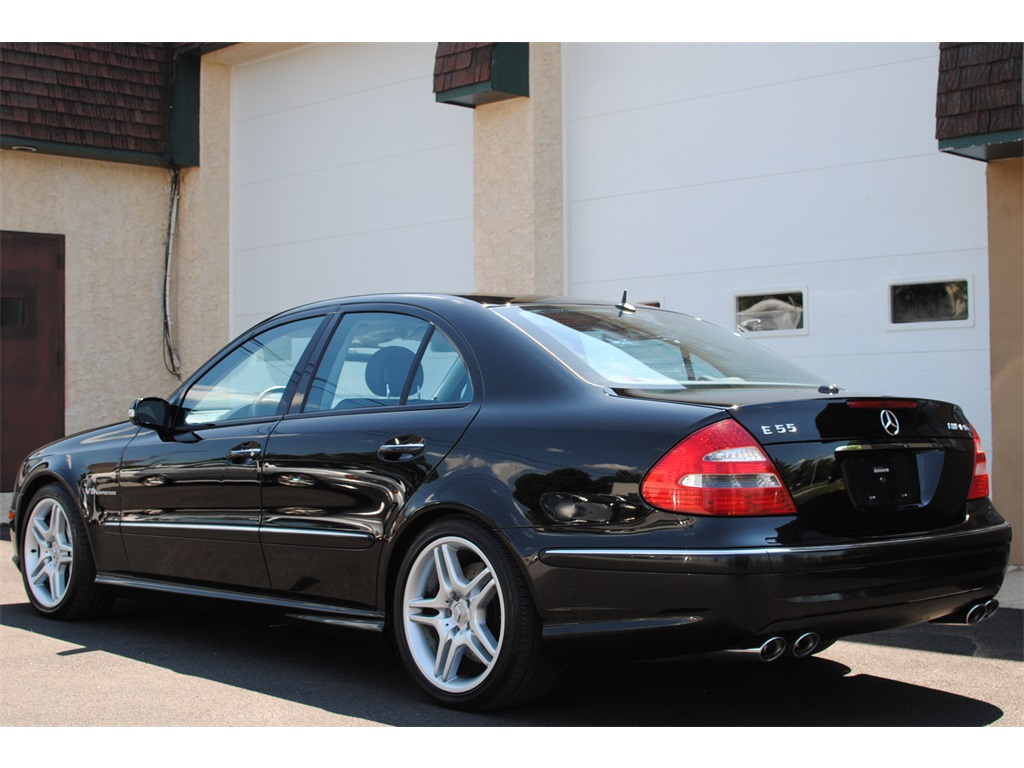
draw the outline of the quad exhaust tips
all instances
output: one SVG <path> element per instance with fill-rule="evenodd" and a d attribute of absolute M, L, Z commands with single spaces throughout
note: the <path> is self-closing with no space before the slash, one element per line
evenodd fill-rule
<path fill-rule="evenodd" d="M 805 658 L 826 647 L 832 643 L 823 643 L 818 633 L 809 631 L 788 639 L 782 636 L 771 636 L 752 647 L 715 652 L 707 655 L 713 657 L 740 660 L 767 662 L 775 661 L 786 656 L 793 658 Z"/>
<path fill-rule="evenodd" d="M 814 632 L 806 632 L 796 637 L 791 643 L 781 636 L 774 636 L 766 640 L 756 649 L 759 659 L 764 662 L 769 662 L 777 660 L 787 653 L 796 658 L 804 658 L 814 653 L 818 648 L 821 642 L 820 636 Z"/>
<path fill-rule="evenodd" d="M 998 601 L 991 599 L 981 603 L 977 603 L 968 610 L 965 621 L 969 625 L 973 626 L 990 617 L 998 609 Z"/>
<path fill-rule="evenodd" d="M 831 642 L 823 643 L 819 634 L 809 630 L 790 640 L 781 636 L 771 636 L 754 647 L 738 650 L 720 652 L 712 655 L 771 662 L 788 655 L 793 658 L 805 658 L 829 646 Z M 952 614 L 932 621 L 938 624 L 956 624 L 974 626 L 992 616 L 999 607 L 998 601 L 994 599 L 987 599 L 965 606 Z"/>
<path fill-rule="evenodd" d="M 976 625 L 990 617 L 994 614 L 1000 604 L 994 599 L 987 599 L 967 606 L 949 615 L 932 621 L 932 623 L 943 624 L 955 624 L 972 626 Z"/>

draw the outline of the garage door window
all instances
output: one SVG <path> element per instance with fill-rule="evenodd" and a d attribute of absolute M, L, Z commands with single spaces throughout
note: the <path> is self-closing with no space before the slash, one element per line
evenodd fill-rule
<path fill-rule="evenodd" d="M 971 319 L 970 308 L 970 288 L 968 279 L 956 279 L 928 282 L 901 283 L 889 285 L 890 322 L 894 325 L 901 325 L 931 323 L 950 323 L 969 324 Z"/>
<path fill-rule="evenodd" d="M 735 300 L 736 326 L 740 331 L 762 333 L 770 332 L 782 334 L 806 333 L 805 290 L 793 290 L 768 293 L 754 293 L 737 295 Z"/>

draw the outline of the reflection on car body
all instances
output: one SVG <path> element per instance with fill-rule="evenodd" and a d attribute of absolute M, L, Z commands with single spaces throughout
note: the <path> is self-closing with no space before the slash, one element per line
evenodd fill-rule
<path fill-rule="evenodd" d="M 147 590 L 258 603 L 296 617 L 390 634 L 411 677 L 432 700 L 448 706 L 480 710 L 527 701 L 546 691 L 559 665 L 617 653 L 633 660 L 748 648 L 766 659 L 810 656 L 842 636 L 928 621 L 977 621 L 992 612 L 1008 558 L 1010 531 L 989 502 L 985 449 L 958 406 L 928 399 L 845 393 L 749 341 L 689 317 L 653 308 L 564 299 L 396 295 L 357 297 L 303 306 L 260 323 L 216 355 L 169 397 L 136 400 L 129 422 L 62 439 L 29 455 L 17 481 L 12 519 L 18 561 L 32 605 L 51 618 L 81 618 L 101 612 L 119 590 Z"/>

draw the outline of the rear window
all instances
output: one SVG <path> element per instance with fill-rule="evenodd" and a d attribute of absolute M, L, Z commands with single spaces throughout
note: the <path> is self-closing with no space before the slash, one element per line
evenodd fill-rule
<path fill-rule="evenodd" d="M 752 342 L 718 327 L 685 315 L 644 307 L 631 311 L 602 306 L 528 305 L 495 308 L 583 378 L 596 384 L 618 388 L 662 390 L 750 386 L 818 387 L 821 379 Z"/>

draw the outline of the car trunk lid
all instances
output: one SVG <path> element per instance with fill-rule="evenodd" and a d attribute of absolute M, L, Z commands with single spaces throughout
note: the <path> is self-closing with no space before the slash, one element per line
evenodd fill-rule
<path fill-rule="evenodd" d="M 959 408 L 949 403 L 923 399 L 845 397 L 756 404 L 731 409 L 731 415 L 759 440 L 780 471 L 796 505 L 801 520 L 823 533 L 864 535 L 938 528 L 962 521 L 976 468 L 974 432 Z"/>
<path fill-rule="evenodd" d="M 811 389 L 735 388 L 665 393 L 622 391 L 622 395 L 719 405 L 754 437 L 775 464 L 797 508 L 799 528 L 808 534 L 855 536 L 883 535 L 945 527 L 963 521 L 978 464 L 973 429 L 958 406 L 930 399 L 824 395 Z"/>

